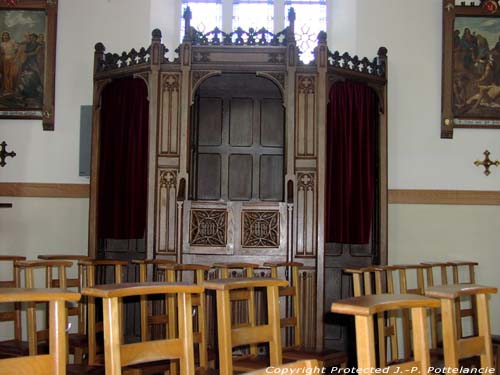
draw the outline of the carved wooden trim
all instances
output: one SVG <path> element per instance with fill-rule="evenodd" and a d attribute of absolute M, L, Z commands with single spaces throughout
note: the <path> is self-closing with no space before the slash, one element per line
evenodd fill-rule
<path fill-rule="evenodd" d="M 283 72 L 266 72 L 260 71 L 255 73 L 257 74 L 255 75 L 266 78 L 272 81 L 277 85 L 281 92 L 283 98 L 285 98 L 285 88 L 286 74 Z"/>
<path fill-rule="evenodd" d="M 179 155 L 179 149 L 180 136 L 181 128 L 180 124 L 181 113 L 181 75 L 178 73 L 163 73 L 161 76 L 161 81 L 160 112 L 159 122 L 160 120 L 158 143 L 159 155 Z"/>
<path fill-rule="evenodd" d="M 0 183 L 0 196 L 19 197 L 31 197 L 54 198 L 89 198 L 89 184 L 70 184 L 48 183 Z"/>
<path fill-rule="evenodd" d="M 500 205 L 500 191 L 468 190 L 427 190 L 405 189 L 394 189 L 388 191 L 388 196 L 389 204 L 430 204 L 453 205 Z M 89 198 L 89 184 L 40 183 L 0 183 L 0 196 L 9 197 L 30 197 L 53 198 Z M 299 184 L 303 189 L 309 185 L 299 181 Z"/>
<path fill-rule="evenodd" d="M 297 75 L 296 83 L 297 91 L 295 107 L 296 111 L 295 116 L 296 125 L 295 134 L 295 149 L 297 157 L 312 157 L 316 156 L 317 144 L 317 102 L 318 98 L 316 93 L 317 89 L 316 87 L 317 81 L 315 75 Z"/>
<path fill-rule="evenodd" d="M 317 198 L 316 179 L 316 172 L 297 172 L 297 181 L 296 216 L 295 222 L 296 228 L 295 243 L 295 257 L 312 257 L 316 256 L 317 242 L 317 209 L 316 202 Z"/>
<path fill-rule="evenodd" d="M 243 248 L 257 248 L 262 247 L 267 248 L 271 247 L 276 248 L 280 246 L 280 215 L 279 211 L 264 211 L 244 210 L 242 213 L 242 230 L 241 228 L 242 238 L 241 242 Z"/>
<path fill-rule="evenodd" d="M 158 189 L 158 206 L 156 210 L 157 214 L 157 227 L 156 231 L 157 241 L 156 253 L 176 253 L 177 245 L 177 225 L 179 225 L 177 221 L 177 170 L 160 170 L 159 174 Z"/>
<path fill-rule="evenodd" d="M 202 246 L 217 247 L 226 246 L 227 240 L 227 211 L 220 209 L 210 209 L 206 210 L 198 209 L 191 209 L 190 232 L 190 246 Z"/>
<path fill-rule="evenodd" d="M 191 104 L 194 103 L 194 96 L 199 86 L 207 79 L 213 76 L 219 75 L 223 72 L 219 71 L 216 71 L 196 70 L 191 72 L 191 78 Z"/>
<path fill-rule="evenodd" d="M 500 191 L 484 191 L 462 190 L 389 190 L 389 204 L 429 204 L 452 205 L 500 205 Z"/>

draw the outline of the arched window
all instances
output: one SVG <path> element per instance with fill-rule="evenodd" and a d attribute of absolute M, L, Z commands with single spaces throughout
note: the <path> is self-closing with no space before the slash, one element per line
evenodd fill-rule
<path fill-rule="evenodd" d="M 230 1 L 218 0 L 182 0 L 182 7 L 181 16 L 186 6 L 190 7 L 192 15 L 191 25 L 198 30 L 206 33 L 217 27 L 225 32 L 229 32 L 239 27 L 247 31 L 251 28 L 258 30 L 263 27 L 272 32 L 280 32 L 288 22 L 285 22 L 289 10 L 292 6 L 296 12 L 295 33 L 297 44 L 301 52 L 300 59 L 305 63 L 309 63 L 313 58 L 313 51 L 317 43 L 317 36 L 320 31 L 326 31 L 327 25 L 326 21 L 327 15 L 327 0 L 234 0 Z M 181 25 L 181 41 L 184 34 L 184 22 L 182 18 Z"/>
<path fill-rule="evenodd" d="M 317 43 L 317 36 L 320 31 L 326 31 L 326 16 L 327 12 L 326 5 L 326 0 L 285 0 L 285 16 L 292 6 L 296 12 L 295 31 L 296 44 L 302 53 L 300 58 L 303 62 L 307 63 L 313 60 L 313 51 Z"/>
<path fill-rule="evenodd" d="M 189 6 L 192 13 L 191 25 L 196 29 L 202 32 L 209 32 L 216 28 L 222 29 L 222 0 L 182 0 L 182 8 L 181 15 L 183 14 L 186 7 Z M 185 31 L 184 19 L 181 16 L 181 31 L 180 35 L 182 41 Z"/>
<path fill-rule="evenodd" d="M 234 30 L 240 27 L 245 30 L 249 30 L 251 28 L 258 30 L 264 27 L 269 31 L 273 32 L 273 27 L 274 1 L 270 0 L 233 0 L 233 16 L 232 29 Z"/>

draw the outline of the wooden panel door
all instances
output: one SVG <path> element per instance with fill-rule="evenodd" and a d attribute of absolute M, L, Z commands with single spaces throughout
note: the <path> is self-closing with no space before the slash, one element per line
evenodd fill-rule
<path fill-rule="evenodd" d="M 193 117 L 191 133 L 192 156 L 191 165 L 194 184 L 191 188 L 192 200 L 235 201 L 283 201 L 284 182 L 284 112 L 280 91 L 271 81 L 253 74 L 225 74 L 210 78 L 202 84 L 198 92 Z"/>

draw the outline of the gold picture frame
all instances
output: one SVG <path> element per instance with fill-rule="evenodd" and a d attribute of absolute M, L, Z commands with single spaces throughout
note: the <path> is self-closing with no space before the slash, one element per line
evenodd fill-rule
<path fill-rule="evenodd" d="M 58 1 L 54 0 L 7 0 L 0 3 L 0 118 L 7 119 L 42 119 L 43 130 L 54 130 L 55 90 L 55 57 Z"/>

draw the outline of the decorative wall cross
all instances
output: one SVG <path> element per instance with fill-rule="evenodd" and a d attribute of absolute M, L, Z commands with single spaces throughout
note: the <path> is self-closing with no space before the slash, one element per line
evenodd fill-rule
<path fill-rule="evenodd" d="M 4 140 L 1 144 L 0 142 L 0 166 L 3 167 L 6 165 L 5 158 L 8 157 L 12 157 L 12 158 L 16 156 L 16 153 L 12 151 L 13 152 L 7 152 L 6 149 L 7 144 Z"/>
<path fill-rule="evenodd" d="M 483 161 L 477 160 L 473 163 L 477 166 L 484 166 L 485 170 L 484 173 L 487 177 L 491 172 L 489 170 L 490 166 L 498 166 L 500 165 L 500 161 L 496 160 L 497 161 L 493 161 L 489 159 L 490 152 L 487 150 L 485 150 L 484 155 L 485 155 L 485 159 Z"/>

